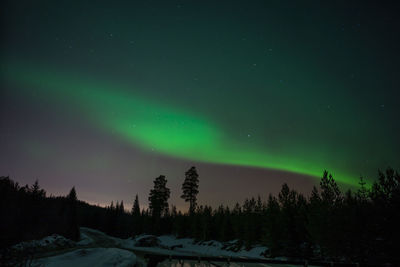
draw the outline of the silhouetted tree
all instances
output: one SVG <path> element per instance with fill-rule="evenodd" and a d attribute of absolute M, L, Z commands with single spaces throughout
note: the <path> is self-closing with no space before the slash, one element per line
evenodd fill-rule
<path fill-rule="evenodd" d="M 182 185 L 182 189 L 183 193 L 181 197 L 182 198 L 187 202 L 189 202 L 189 214 L 193 214 L 196 208 L 197 202 L 197 195 L 199 192 L 198 188 L 199 186 L 199 180 L 198 178 L 199 176 L 195 167 L 193 165 L 185 174 L 185 179 L 183 184 Z"/>
<path fill-rule="evenodd" d="M 149 196 L 149 205 L 150 211 L 152 216 L 158 218 L 167 213 L 168 211 L 168 200 L 170 196 L 170 189 L 166 187 L 166 185 L 167 181 L 165 176 L 164 175 L 160 175 L 159 177 L 154 180 L 154 185 L 153 189 L 151 189 Z"/>
<path fill-rule="evenodd" d="M 391 168 L 387 168 L 385 173 L 379 170 L 378 175 L 378 180 L 373 183 L 370 194 L 372 202 L 373 219 L 372 220 L 372 230 L 377 238 L 374 243 L 374 246 L 381 249 L 375 253 L 381 258 L 389 258 L 394 259 L 400 262 L 400 257 L 397 249 L 397 244 L 400 238 L 400 227 L 399 229 L 400 221 L 399 216 L 394 216 L 400 211 L 400 174 Z"/>
<path fill-rule="evenodd" d="M 136 194 L 134 202 L 132 209 L 132 212 L 131 212 L 133 216 L 138 217 L 140 216 L 140 209 L 138 195 Z"/>
<path fill-rule="evenodd" d="M 166 187 L 167 181 L 165 175 L 161 175 L 154 180 L 154 186 L 151 190 L 149 196 L 149 207 L 153 222 L 153 232 L 160 233 L 161 229 L 160 221 L 161 217 L 168 214 L 168 200 L 170 196 L 170 189 Z"/>
<path fill-rule="evenodd" d="M 30 192 L 34 198 L 43 198 L 47 195 L 46 194 L 45 190 L 44 190 L 40 188 L 38 178 L 32 186 L 30 190 Z"/>
<path fill-rule="evenodd" d="M 68 220 L 67 218 L 68 223 L 67 230 L 67 235 L 72 237 L 73 240 L 79 240 L 80 235 L 77 216 L 77 196 L 76 192 L 75 187 L 73 187 L 67 196 L 68 206 L 67 211 L 68 215 L 67 213 Z"/>
<path fill-rule="evenodd" d="M 77 196 L 76 192 L 75 187 L 72 187 L 72 188 L 69 193 L 67 197 L 68 200 L 72 202 L 76 202 L 77 200 Z"/>
<path fill-rule="evenodd" d="M 341 191 L 340 190 L 335 180 L 334 180 L 332 175 L 330 174 L 325 170 L 323 174 L 323 176 L 320 182 L 321 194 L 321 199 L 327 206 L 331 206 L 338 205 L 342 199 Z"/>
<path fill-rule="evenodd" d="M 284 247 L 283 241 L 281 237 L 282 236 L 281 221 L 281 212 L 280 208 L 279 203 L 276 197 L 269 194 L 267 203 L 264 226 L 265 232 L 264 230 L 263 243 L 270 249 L 269 253 L 273 256 L 277 256 Z"/>
<path fill-rule="evenodd" d="M 125 211 L 123 201 L 122 199 L 120 203 L 119 210 L 120 214 L 123 214 Z"/>

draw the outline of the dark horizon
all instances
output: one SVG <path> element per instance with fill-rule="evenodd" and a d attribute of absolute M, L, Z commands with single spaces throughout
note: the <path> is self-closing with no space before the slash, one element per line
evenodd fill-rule
<path fill-rule="evenodd" d="M 261 197 L 263 201 L 267 200 L 269 193 L 276 197 L 280 191 L 284 183 L 288 184 L 291 189 L 298 190 L 308 196 L 311 192 L 314 185 L 318 187 L 320 181 L 305 175 L 303 176 L 293 173 L 274 170 L 267 170 L 260 168 L 251 168 L 232 166 L 224 166 L 209 164 L 209 172 L 217 175 L 221 175 L 221 183 L 216 185 L 212 179 L 207 179 L 201 168 L 203 164 L 198 164 L 197 168 L 200 174 L 200 192 L 198 198 L 199 205 L 207 205 L 216 208 L 220 205 L 227 206 L 231 208 L 237 203 L 242 204 L 247 199 Z M 72 187 L 76 188 L 78 199 L 93 205 L 98 205 L 102 207 L 106 207 L 121 200 L 124 202 L 125 210 L 130 211 L 136 194 L 138 194 L 141 209 L 148 209 L 148 194 L 153 186 L 153 180 L 162 173 L 148 179 L 145 190 L 141 192 L 137 191 L 128 183 L 121 186 L 117 183 L 113 184 L 114 188 L 109 188 L 105 193 L 110 193 L 110 190 L 125 190 L 124 195 L 129 195 L 131 198 L 122 198 L 117 194 L 114 199 L 111 197 L 103 202 L 104 196 L 100 194 L 98 201 L 94 200 L 88 200 L 84 197 L 89 194 L 81 190 L 79 185 L 66 182 L 63 186 L 65 186 L 65 191 L 55 191 L 54 188 L 48 187 L 44 184 L 40 178 L 33 178 L 22 184 L 19 179 L 8 175 L 4 175 L 17 182 L 22 186 L 27 185 L 32 186 L 37 180 L 41 188 L 45 190 L 48 196 L 66 196 Z M 177 209 L 183 212 L 187 212 L 188 208 L 188 204 L 181 197 L 181 186 L 184 179 L 184 173 L 189 167 L 184 170 L 186 162 L 184 162 L 178 167 L 182 167 L 181 177 L 173 183 L 170 182 L 168 175 L 166 175 L 168 182 L 167 186 L 172 190 L 169 204 L 177 207 Z M 253 179 L 254 183 L 248 185 L 247 189 L 238 191 L 243 175 L 250 175 Z M 226 171 L 226 168 L 230 168 L 235 175 L 227 177 L 223 176 Z M 231 192 L 237 193 L 233 199 L 231 196 Z M 94 181 L 88 180 L 87 186 Z M 204 198 L 204 190 L 207 194 L 207 198 Z M 120 186 L 119 189 L 114 187 Z"/>

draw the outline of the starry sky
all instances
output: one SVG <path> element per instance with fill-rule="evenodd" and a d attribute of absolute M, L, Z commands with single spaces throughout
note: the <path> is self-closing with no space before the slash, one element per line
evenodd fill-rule
<path fill-rule="evenodd" d="M 362 175 L 370 182 L 375 179 L 378 168 L 400 167 L 399 84 L 399 20 L 394 6 L 362 1 L 175 1 L 6 1 L 1 4 L 1 54 L 0 175 L 7 175 L 22 184 L 33 183 L 36 178 L 50 194 L 66 194 L 72 186 L 76 186 L 79 198 L 92 203 L 107 204 L 114 200 L 123 200 L 128 207 L 137 192 L 143 207 L 147 205 L 147 196 L 155 177 L 166 174 L 172 193 L 170 202 L 183 209 L 187 206 L 179 197 L 185 171 L 195 165 L 200 175 L 199 203 L 212 205 L 231 204 L 250 196 L 276 194 L 284 182 L 304 193 L 308 193 L 327 168 L 344 189 L 354 187 Z"/>

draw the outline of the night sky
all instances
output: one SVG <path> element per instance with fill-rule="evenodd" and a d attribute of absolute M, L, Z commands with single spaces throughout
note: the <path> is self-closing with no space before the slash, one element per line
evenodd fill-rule
<path fill-rule="evenodd" d="M 200 177 L 199 204 L 232 204 L 247 197 L 277 193 L 284 182 L 302 192 L 309 192 L 325 170 L 329 170 L 345 189 L 357 185 L 360 175 L 372 182 L 379 168 L 400 167 L 399 82 L 399 20 L 395 5 L 376 6 L 364 1 L 328 1 L 240 1 L 6 1 L 1 4 L 1 30 L 0 175 L 6 175 L 22 184 L 32 183 L 37 179 L 49 194 L 66 194 L 72 186 L 76 186 L 79 198 L 91 203 L 108 204 L 113 200 L 123 200 L 128 207 L 137 192 L 142 206 L 147 206 L 147 196 L 155 177 L 166 174 L 172 193 L 170 202 L 181 208 L 185 207 L 180 190 L 185 171 L 193 165 L 197 167 Z"/>

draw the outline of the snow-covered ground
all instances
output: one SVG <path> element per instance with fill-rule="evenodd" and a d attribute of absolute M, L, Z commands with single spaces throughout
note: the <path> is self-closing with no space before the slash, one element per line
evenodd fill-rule
<path fill-rule="evenodd" d="M 115 248 L 89 248 L 85 249 L 79 249 L 63 254 L 51 257 L 44 258 L 37 260 L 33 262 L 32 266 L 60 267 L 79 266 L 83 267 L 104 266 L 116 266 L 123 267 L 134 266 L 136 262 L 136 257 L 133 253 L 126 250 Z"/>
<path fill-rule="evenodd" d="M 133 250 L 150 253 L 154 253 L 172 255 L 191 255 L 214 256 L 239 257 L 256 258 L 265 258 L 263 254 L 267 251 L 267 247 L 257 246 L 249 250 L 245 250 L 244 248 L 237 248 L 237 240 L 223 243 L 213 240 L 197 243 L 192 238 L 185 238 L 179 239 L 171 235 L 158 236 L 158 245 L 148 247 L 138 246 L 140 240 L 147 238 L 155 237 L 151 235 L 140 235 L 134 238 L 122 239 L 109 236 L 102 232 L 97 230 L 81 227 L 81 235 L 82 241 L 78 242 L 78 244 L 85 244 L 91 242 L 87 240 L 93 240 L 87 235 L 95 235 L 98 239 L 107 240 L 113 243 L 118 247 Z"/>
<path fill-rule="evenodd" d="M 157 237 L 159 241 L 159 245 L 150 247 L 146 247 L 138 246 L 139 240 L 141 239 L 150 237 L 150 235 L 141 235 L 135 238 L 123 239 L 115 239 L 118 245 L 123 248 L 130 249 L 143 252 L 173 255 L 221 256 L 232 257 L 261 258 L 259 259 L 265 258 L 264 254 L 268 249 L 267 247 L 257 246 L 249 250 L 245 250 L 243 247 L 236 250 L 232 249 L 236 245 L 236 240 L 234 241 L 223 243 L 214 240 L 197 243 L 193 239 L 187 238 L 179 239 L 171 235 L 165 235 Z"/>
<path fill-rule="evenodd" d="M 43 250 L 55 249 L 60 248 L 74 247 L 76 245 L 74 241 L 68 239 L 62 236 L 54 234 L 55 235 L 48 236 L 39 240 L 34 240 L 18 243 L 11 248 L 17 251 L 20 251 L 28 249 Z"/>
<path fill-rule="evenodd" d="M 173 236 L 167 235 L 158 237 L 160 241 L 162 247 L 175 247 L 172 251 L 178 252 L 182 252 L 189 253 L 197 255 L 210 256 L 219 256 L 236 257 L 259 258 L 265 258 L 262 254 L 268 249 L 262 246 L 258 246 L 251 249 L 247 251 L 243 247 L 237 251 L 233 251 L 224 248 L 228 247 L 226 243 L 223 243 L 213 240 L 208 241 L 199 243 L 195 243 L 193 239 L 187 238 L 182 239 L 178 239 Z"/>
<path fill-rule="evenodd" d="M 132 266 L 136 263 L 141 266 L 145 265 L 143 257 L 143 253 L 150 253 L 170 255 L 220 256 L 225 257 L 265 258 L 266 247 L 257 246 L 249 250 L 240 247 L 237 240 L 222 243 L 214 240 L 199 242 L 195 242 L 195 239 L 185 238 L 179 239 L 171 235 L 156 236 L 148 235 L 140 235 L 134 238 L 122 239 L 110 236 L 100 231 L 88 228 L 81 227 L 81 241 L 75 242 L 58 235 L 53 235 L 42 239 L 25 242 L 13 246 L 13 249 L 21 252 L 26 249 L 33 251 L 35 255 L 46 255 L 42 252 L 52 252 L 50 257 L 42 258 L 34 261 L 32 266 Z M 135 256 L 134 252 L 139 255 L 139 257 Z"/>
<path fill-rule="evenodd" d="M 80 241 L 76 242 L 76 244 L 80 246 L 84 246 L 89 245 L 94 243 L 94 240 L 86 234 L 81 231 L 80 236 Z"/>

